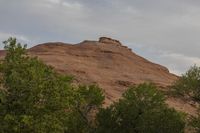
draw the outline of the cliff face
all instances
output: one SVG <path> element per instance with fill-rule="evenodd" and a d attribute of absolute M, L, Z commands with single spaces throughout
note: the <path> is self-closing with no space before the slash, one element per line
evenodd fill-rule
<path fill-rule="evenodd" d="M 73 44 L 55 43 L 49 43 L 41 44 L 30 49 L 29 48 L 29 53 L 34 56 L 38 56 L 42 60 L 49 65 L 53 66 L 57 71 L 73 75 L 75 78 L 77 83 L 83 83 L 90 84 L 94 83 L 97 84 L 105 90 L 107 99 L 105 103 L 109 103 L 116 99 L 118 99 L 124 90 L 129 86 L 145 82 L 151 82 L 155 83 L 158 87 L 164 88 L 168 86 L 178 78 L 169 72 L 168 69 L 160 65 L 151 62 L 141 57 L 134 53 L 127 47 L 122 45 L 119 41 L 110 38 L 102 37 L 97 41 L 84 41 L 78 44 L 72 45 Z"/>

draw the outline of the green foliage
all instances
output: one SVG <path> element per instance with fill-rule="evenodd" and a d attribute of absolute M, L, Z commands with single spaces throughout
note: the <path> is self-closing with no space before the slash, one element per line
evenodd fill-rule
<path fill-rule="evenodd" d="M 98 110 L 102 105 L 104 98 L 103 91 L 97 86 L 93 85 L 89 86 L 85 86 L 73 87 L 71 84 L 71 77 L 61 75 L 57 73 L 50 67 L 46 65 L 40 61 L 36 58 L 29 57 L 26 53 L 26 47 L 17 42 L 15 38 L 10 38 L 4 42 L 5 46 L 6 54 L 0 65 L 1 78 L 0 101 L 0 132 L 3 133 L 54 133 L 90 133 L 93 129 L 93 123 L 92 119 L 95 116 L 90 116 L 94 110 Z"/>
<path fill-rule="evenodd" d="M 192 66 L 186 73 L 181 76 L 179 80 L 176 81 L 172 87 L 172 90 L 176 95 L 181 96 L 185 98 L 188 98 L 198 103 L 200 103 L 200 67 L 198 67 L 195 65 L 196 66 Z M 200 110 L 197 112 L 199 113 L 197 117 L 192 116 L 189 122 L 189 125 L 193 127 L 195 131 L 199 133 L 200 131 Z"/>
<path fill-rule="evenodd" d="M 69 116 L 69 120 L 67 124 L 68 125 L 70 125 L 67 133 L 93 133 L 94 127 L 94 122 L 93 120 L 95 116 L 95 111 L 97 111 L 102 105 L 105 98 L 103 92 L 99 87 L 94 85 L 89 85 L 91 86 L 80 86 L 75 90 L 76 92 L 76 99 L 70 115 Z"/>
<path fill-rule="evenodd" d="M 185 124 L 182 115 L 173 109 L 168 108 L 164 102 L 164 96 L 156 90 L 156 87 L 150 84 L 142 84 L 135 87 L 132 87 L 125 92 L 120 100 L 109 107 L 105 109 L 101 109 L 97 116 L 97 127 L 96 132 L 99 133 L 114 133 L 112 132 L 119 133 L 182 133 L 184 129 Z"/>
<path fill-rule="evenodd" d="M 70 108 L 73 94 L 70 84 L 69 77 L 60 75 L 55 72 L 51 67 L 47 66 L 36 58 L 31 58 L 26 55 L 26 47 L 21 45 L 20 43 L 16 43 L 16 39 L 10 38 L 4 42 L 5 46 L 5 49 L 7 53 L 5 58 L 0 65 L 0 71 L 3 78 L 1 80 L 1 91 L 0 95 L 1 103 L 0 107 L 1 111 L 0 122 L 1 127 L 0 130 L 1 133 L 29 133 L 27 132 L 36 133 L 64 133 L 65 129 L 64 123 L 68 113 L 65 111 Z"/>
<path fill-rule="evenodd" d="M 200 115 L 199 113 L 197 117 L 192 117 L 189 124 L 192 126 L 197 133 L 200 133 Z"/>
<path fill-rule="evenodd" d="M 188 97 L 194 99 L 196 101 L 200 101 L 200 67 L 194 66 L 190 68 L 185 74 L 181 76 L 179 80 L 176 81 L 172 87 L 172 88 L 175 93 L 176 94 L 186 97 Z"/>

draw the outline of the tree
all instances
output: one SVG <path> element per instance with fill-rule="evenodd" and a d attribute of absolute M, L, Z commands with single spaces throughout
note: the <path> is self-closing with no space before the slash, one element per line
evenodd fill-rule
<path fill-rule="evenodd" d="M 200 100 L 200 67 L 194 66 L 192 67 L 176 81 L 172 87 L 172 90 L 176 93 L 174 94 L 178 94 L 178 95 L 192 99 L 195 101 L 199 102 Z"/>
<path fill-rule="evenodd" d="M 172 87 L 173 93 L 174 91 L 176 95 L 181 96 L 185 98 L 187 98 L 194 101 L 195 102 L 200 103 L 200 67 L 194 65 L 184 74 L 176 81 Z M 195 131 L 199 133 L 200 131 L 200 110 L 198 110 L 198 115 L 196 116 L 190 116 L 190 118 L 189 125 L 193 127 Z"/>
<path fill-rule="evenodd" d="M 27 132 L 35 133 L 63 133 L 67 128 L 64 124 L 67 118 L 68 113 L 67 110 L 71 109 L 71 104 L 73 100 L 73 93 L 72 88 L 70 85 L 71 77 L 59 75 L 50 67 L 46 65 L 40 61 L 36 58 L 29 57 L 26 53 L 26 47 L 17 42 L 15 38 L 10 38 L 4 42 L 5 46 L 6 54 L 5 59 L 1 62 L 0 67 L 1 76 L 0 103 L 0 126 L 1 124 L 0 133 L 29 133 Z"/>
<path fill-rule="evenodd" d="M 67 133 L 94 133 L 94 129 L 95 125 L 94 120 L 96 112 L 101 108 L 105 98 L 103 93 L 102 89 L 95 85 L 90 85 L 88 86 L 82 85 L 75 89 L 76 93 L 76 98 L 74 102 L 74 105 L 69 116 L 68 122 L 67 125 L 69 125 L 69 129 L 68 129 Z"/>
<path fill-rule="evenodd" d="M 95 85 L 88 86 L 84 85 L 76 87 L 71 84 L 72 77 L 61 75 L 55 72 L 51 67 L 46 65 L 42 62 L 37 59 L 38 58 L 29 57 L 26 52 L 26 46 L 16 42 L 18 41 L 14 38 L 10 38 L 4 42 L 5 46 L 6 54 L 0 65 L 1 80 L 0 97 L 0 133 L 28 133 L 26 132 L 36 133 L 88 133 L 92 132 L 94 128 L 94 124 L 95 112 L 103 105 L 104 97 L 102 89 Z"/>
<path fill-rule="evenodd" d="M 198 116 L 196 117 L 192 116 L 189 122 L 189 124 L 192 128 L 193 126 L 193 129 L 197 132 L 195 133 L 200 133 L 200 112 L 199 114 L 200 111 L 198 111 Z"/>
<path fill-rule="evenodd" d="M 97 116 L 97 127 L 96 132 L 99 133 L 141 133 L 183 133 L 184 128 L 185 124 L 182 115 L 174 110 L 175 109 L 168 108 L 164 101 L 165 100 L 163 95 L 157 91 L 155 86 L 151 84 L 145 84 L 147 83 L 136 86 L 130 88 L 123 94 L 121 99 L 105 109 L 101 109 Z"/>

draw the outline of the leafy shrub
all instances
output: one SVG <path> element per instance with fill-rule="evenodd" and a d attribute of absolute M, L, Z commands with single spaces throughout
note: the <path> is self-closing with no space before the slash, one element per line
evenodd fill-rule
<path fill-rule="evenodd" d="M 26 55 L 26 47 L 16 42 L 16 39 L 10 38 L 4 42 L 5 46 L 6 54 L 5 58 L 0 65 L 0 71 L 2 76 L 1 83 L 1 91 L 0 95 L 1 99 L 1 115 L 0 126 L 1 124 L 0 132 L 5 133 L 25 133 L 29 132 L 34 133 L 60 133 L 65 131 L 65 127 L 63 125 L 67 114 L 66 110 L 70 108 L 73 94 L 70 84 L 70 77 L 66 76 L 62 76 L 56 73 L 51 67 L 47 66 L 36 58 L 31 58 Z"/>
<path fill-rule="evenodd" d="M 189 124 L 193 127 L 196 132 L 199 133 L 200 131 L 200 115 L 199 113 L 197 117 L 192 116 L 194 117 L 191 117 L 191 120 Z"/>
<path fill-rule="evenodd" d="M 174 94 L 182 95 L 180 96 L 191 98 L 196 101 L 200 101 L 200 67 L 194 66 L 190 68 L 186 73 L 181 76 L 179 80 L 176 81 L 172 87 L 172 90 L 176 93 Z"/>
<path fill-rule="evenodd" d="M 174 110 L 175 109 L 168 108 L 164 102 L 164 96 L 156 90 L 156 87 L 151 84 L 142 84 L 135 87 L 129 88 L 123 95 L 121 99 L 105 109 L 101 109 L 97 116 L 97 127 L 96 132 L 99 133 L 182 133 L 184 129 L 185 124 L 182 115 Z"/>
<path fill-rule="evenodd" d="M 75 90 L 76 92 L 76 98 L 74 102 L 74 105 L 69 116 L 68 122 L 67 124 L 69 128 L 67 132 L 68 133 L 93 133 L 94 127 L 94 119 L 96 111 L 98 111 L 100 107 L 102 107 L 103 102 L 105 98 L 103 93 L 102 89 L 95 85 L 91 85 L 89 86 L 80 86 Z"/>

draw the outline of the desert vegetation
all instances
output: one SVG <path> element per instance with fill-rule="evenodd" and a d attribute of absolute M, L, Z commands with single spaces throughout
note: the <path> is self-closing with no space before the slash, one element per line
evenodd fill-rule
<path fill-rule="evenodd" d="M 195 65 L 193 66 L 175 82 L 171 88 L 172 89 L 172 93 L 176 95 L 175 96 L 185 99 L 185 101 L 187 101 L 189 100 L 198 105 L 200 104 L 200 67 L 199 67 Z M 197 117 L 191 116 L 190 115 L 189 125 L 193 127 L 196 132 L 200 132 L 200 111 L 198 108 Z"/>
<path fill-rule="evenodd" d="M 107 107 L 103 107 L 104 100 L 105 98 L 103 90 L 96 85 L 72 85 L 73 77 L 57 73 L 52 67 L 48 66 L 35 57 L 28 56 L 26 52 L 26 45 L 17 42 L 16 38 L 10 38 L 4 42 L 5 46 L 6 54 L 5 58 L 1 60 L 0 67 L 0 71 L 1 75 L 0 80 L 1 85 L 0 92 L 0 132 L 3 133 L 183 133 L 187 122 L 185 113 L 179 112 L 165 104 L 165 97 L 152 83 L 145 83 L 130 87 L 125 91 L 120 99 Z M 184 97 L 190 98 L 195 101 L 199 102 L 200 96 L 200 67 L 194 66 L 173 85 L 172 89 L 175 94 Z M 200 114 L 199 117 L 192 117 L 189 121 L 190 125 L 194 128 L 196 132 L 200 132 Z"/>

